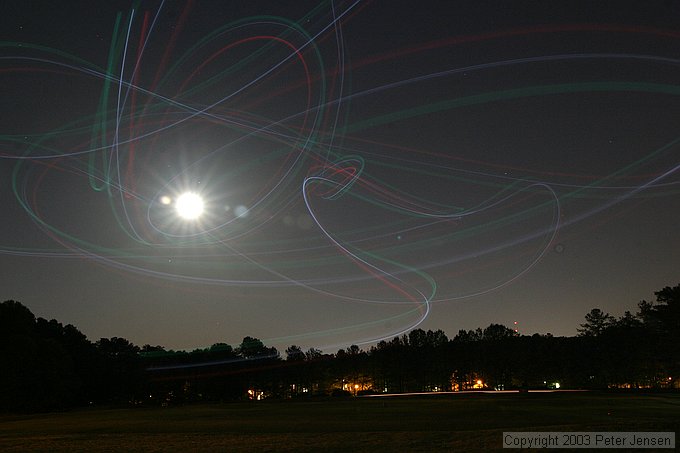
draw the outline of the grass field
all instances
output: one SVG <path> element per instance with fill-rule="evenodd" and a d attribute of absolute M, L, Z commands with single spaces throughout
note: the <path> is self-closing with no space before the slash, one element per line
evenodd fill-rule
<path fill-rule="evenodd" d="M 296 451 L 356 451 L 365 452 L 388 451 L 484 451 L 501 448 L 501 432 L 506 431 L 677 431 L 680 426 L 680 394 L 615 394 L 583 392 L 579 393 L 479 394 L 376 398 L 327 399 L 316 401 L 271 401 L 197 405 L 165 408 L 97 409 L 24 416 L 0 416 L 0 451 Z"/>

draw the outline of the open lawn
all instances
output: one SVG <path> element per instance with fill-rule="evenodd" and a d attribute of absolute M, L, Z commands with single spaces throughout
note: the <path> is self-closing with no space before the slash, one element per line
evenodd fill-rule
<path fill-rule="evenodd" d="M 407 451 L 481 451 L 501 448 L 501 432 L 506 431 L 676 431 L 680 426 L 680 394 L 582 393 L 474 394 L 288 401 L 270 401 L 181 406 L 165 408 L 97 409 L 79 410 L 63 413 L 0 416 L 0 451 L 330 451 L 396 452 Z"/>

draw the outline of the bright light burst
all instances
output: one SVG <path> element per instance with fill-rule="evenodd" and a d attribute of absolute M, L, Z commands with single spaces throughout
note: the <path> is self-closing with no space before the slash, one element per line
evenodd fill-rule
<path fill-rule="evenodd" d="M 204 202 L 201 196 L 192 192 L 186 192 L 179 196 L 175 204 L 175 208 L 179 216 L 187 220 L 195 220 L 199 218 L 203 212 L 204 208 Z"/>

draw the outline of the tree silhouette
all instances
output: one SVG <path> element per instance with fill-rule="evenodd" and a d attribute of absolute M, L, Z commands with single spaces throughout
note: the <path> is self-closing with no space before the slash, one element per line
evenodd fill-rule
<path fill-rule="evenodd" d="M 10 336 L 15 335 L 32 335 L 35 327 L 35 317 L 31 311 L 19 302 L 12 300 L 8 300 L 0 304 L 0 338 L 4 340 Z"/>
<path fill-rule="evenodd" d="M 311 348 L 305 353 L 305 357 L 307 361 L 310 361 L 317 360 L 322 357 L 323 354 L 321 350 L 313 348 Z"/>
<path fill-rule="evenodd" d="M 608 313 L 605 313 L 598 308 L 594 308 L 585 316 L 586 322 L 580 326 L 577 330 L 581 336 L 600 336 L 607 328 L 613 324 L 615 318 Z"/>
<path fill-rule="evenodd" d="M 129 401 L 139 395 L 144 385 L 144 376 L 140 361 L 139 348 L 124 338 L 114 337 L 109 339 L 102 338 L 94 344 L 102 356 L 99 379 L 101 388 L 107 389 L 107 396 L 109 401 Z"/>
<path fill-rule="evenodd" d="M 264 356 L 269 354 L 269 349 L 265 347 L 261 340 L 246 335 L 238 348 L 236 352 L 244 358 L 252 358 L 260 356 Z"/>
<path fill-rule="evenodd" d="M 0 377 L 0 409 L 16 411 L 27 411 L 60 409 L 84 402 L 92 393 L 91 385 L 92 355 L 93 351 L 91 343 L 73 326 L 63 326 L 55 320 L 48 321 L 42 318 L 37 319 L 29 309 L 17 301 L 7 301 L 0 304 L 0 361 L 3 367 Z"/>
<path fill-rule="evenodd" d="M 669 385 L 673 386 L 678 379 L 680 372 L 680 336 L 680 284 L 673 287 L 666 287 L 654 293 L 656 297 L 656 304 L 645 301 L 639 302 L 639 316 L 649 331 L 654 341 L 655 358 L 661 363 L 662 371 L 668 377 Z"/>
<path fill-rule="evenodd" d="M 220 401 L 246 398 L 250 395 L 281 397 L 327 395 L 348 388 L 352 394 L 369 391 L 398 392 L 449 390 L 454 383 L 461 389 L 470 388 L 480 378 L 488 388 L 544 388 L 559 381 L 564 388 L 658 387 L 676 387 L 680 368 L 680 285 L 655 291 L 655 302 L 640 301 L 638 314 L 627 312 L 618 319 L 596 308 L 587 313 L 576 337 L 555 337 L 548 335 L 521 336 L 502 324 L 491 324 L 484 329 L 462 330 L 450 341 L 442 331 L 417 329 L 388 341 L 381 341 L 366 352 L 355 344 L 332 355 L 311 347 L 306 353 L 296 344 L 286 348 L 286 361 L 281 359 L 276 349 L 253 337 L 246 336 L 237 348 L 221 343 L 192 351 L 167 351 L 161 346 L 144 345 L 141 349 L 123 337 L 103 338 L 93 344 L 74 326 L 35 317 L 29 309 L 15 300 L 0 303 L 0 410 L 16 412 L 50 410 L 93 404 L 138 404 L 144 395 L 145 404 L 175 404 L 196 401 Z"/>
<path fill-rule="evenodd" d="M 291 361 L 305 361 L 305 354 L 300 347 L 295 345 L 292 345 L 286 349 L 286 360 Z"/>

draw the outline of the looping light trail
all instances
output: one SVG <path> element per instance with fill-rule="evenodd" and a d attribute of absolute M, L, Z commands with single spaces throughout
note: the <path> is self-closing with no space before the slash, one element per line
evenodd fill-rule
<path fill-rule="evenodd" d="M 463 46 L 554 33 L 580 35 L 586 33 L 651 34 L 677 45 L 678 35 L 648 28 L 562 26 L 533 28 L 439 40 L 354 60 L 344 28 L 363 13 L 356 2 L 324 2 L 297 22 L 274 16 L 241 17 L 199 37 L 190 25 L 197 4 L 182 11 L 176 30 L 169 36 L 162 24 L 165 1 L 153 11 L 123 11 L 112 21 L 107 67 L 58 49 L 12 42 L 0 43 L 0 83 L 20 85 L 17 76 L 58 87 L 62 104 L 54 110 L 35 113 L 35 121 L 7 122 L 0 137 L 0 163 L 11 163 L 11 190 L 25 222 L 43 235 L 35 245 L 3 240 L 0 253 L 11 257 L 85 258 L 131 278 L 175 287 L 183 295 L 203 294 L 233 300 L 243 296 L 242 309 L 277 296 L 286 311 L 304 316 L 304 310 L 330 311 L 328 323 L 271 333 L 270 341 L 308 340 L 327 348 L 352 344 L 367 344 L 408 332 L 436 314 L 436 306 L 484 295 L 517 282 L 536 269 L 554 248 L 563 229 L 600 215 L 628 200 L 679 196 L 678 131 L 664 131 L 646 148 L 638 147 L 592 165 L 564 155 L 586 156 L 605 152 L 588 141 L 573 138 L 610 127 L 609 119 L 580 132 L 591 123 L 568 114 L 611 102 L 616 109 L 656 99 L 680 106 L 678 78 L 645 76 L 657 70 L 676 75 L 680 60 L 672 56 L 622 52 L 554 53 L 526 56 L 509 51 L 498 60 L 424 67 L 413 74 L 385 69 L 433 51 L 459 52 Z M 390 75 L 356 83 L 366 71 Z M 571 66 L 581 71 L 577 81 L 567 74 Z M 538 124 L 521 123 L 520 113 Z"/>

